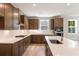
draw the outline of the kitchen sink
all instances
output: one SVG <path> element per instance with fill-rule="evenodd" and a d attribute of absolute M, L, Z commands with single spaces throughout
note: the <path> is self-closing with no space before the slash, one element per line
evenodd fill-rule
<path fill-rule="evenodd" d="M 63 43 L 57 40 L 52 40 L 52 39 L 49 41 L 53 44 L 63 44 Z"/>
<path fill-rule="evenodd" d="M 14 36 L 17 37 L 24 37 L 28 35 L 16 35 L 18 36 Z"/>

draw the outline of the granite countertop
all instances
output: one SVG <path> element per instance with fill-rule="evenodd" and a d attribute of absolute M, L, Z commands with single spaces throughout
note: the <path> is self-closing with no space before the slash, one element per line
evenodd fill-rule
<path fill-rule="evenodd" d="M 12 44 L 20 40 L 24 39 L 24 38 L 29 36 L 32 35 L 52 35 L 52 36 L 45 36 L 47 42 L 51 51 L 54 56 L 79 56 L 79 42 L 78 41 L 74 41 L 63 37 L 63 41 L 62 42 L 64 44 L 53 44 L 50 42 L 50 38 L 51 40 L 55 39 L 53 40 L 59 40 L 61 42 L 61 37 L 60 36 L 53 36 L 54 35 L 53 32 L 54 31 L 48 31 L 34 30 L 0 30 L 0 44 Z M 27 35 L 23 37 L 21 37 L 15 38 L 17 37 L 14 37 L 20 35 Z"/>
<path fill-rule="evenodd" d="M 70 39 L 64 38 L 63 36 L 63 40 L 62 43 L 64 44 L 54 44 L 50 42 L 50 38 L 52 40 L 59 40 L 61 43 L 61 37 L 59 36 L 45 36 L 47 42 L 51 51 L 54 56 L 79 56 L 79 42 L 78 41 L 74 41 Z"/>
<path fill-rule="evenodd" d="M 3 44 L 1 43 L 5 44 L 3 43 L 7 44 L 11 44 L 23 39 L 24 38 L 31 35 L 53 35 L 53 32 L 51 31 L 47 31 L 35 30 L 0 30 L 0 43 Z M 21 37 L 15 38 L 17 37 L 14 37 L 20 35 L 26 35 L 25 37 Z"/>

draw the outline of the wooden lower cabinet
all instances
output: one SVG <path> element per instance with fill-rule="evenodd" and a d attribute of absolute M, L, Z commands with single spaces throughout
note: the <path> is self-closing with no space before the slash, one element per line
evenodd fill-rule
<path fill-rule="evenodd" d="M 24 39 L 20 41 L 15 43 L 14 45 L 13 43 L 12 50 L 12 55 L 15 56 L 21 56 L 23 54 L 24 50 L 24 42 L 23 41 Z"/>
<path fill-rule="evenodd" d="M 13 54 L 11 53 L 12 51 L 12 45 L 10 44 L 0 44 L 0 56 L 8 56 Z"/>
<path fill-rule="evenodd" d="M 46 56 L 52 56 L 51 50 L 50 49 L 48 45 L 45 40 L 45 36 L 43 35 L 32 35 L 30 36 L 29 36 L 19 41 L 12 44 L 0 44 L 0 56 L 22 56 L 25 51 L 31 43 L 38 44 L 43 44 L 41 43 L 45 44 L 45 47 L 46 51 L 45 49 L 46 54 L 45 52 Z"/>
<path fill-rule="evenodd" d="M 49 46 L 48 45 L 47 43 L 45 46 L 45 50 L 46 54 L 45 52 L 46 56 L 53 56 L 52 52 L 51 51 Z"/>
<path fill-rule="evenodd" d="M 21 40 L 20 42 L 19 40 L 18 47 L 19 50 L 18 55 L 21 56 L 23 54 L 24 50 L 24 42 L 23 41 L 25 40 Z"/>
<path fill-rule="evenodd" d="M 30 36 L 27 37 L 13 44 L 0 44 L 0 56 L 22 56 L 25 51 L 29 45 L 30 43 Z"/>
<path fill-rule="evenodd" d="M 19 46 L 17 41 L 14 45 L 13 43 L 12 50 L 11 54 L 12 52 L 12 56 L 18 56 L 19 54 Z"/>
<path fill-rule="evenodd" d="M 24 45 L 24 52 L 31 43 L 30 36 L 28 36 L 27 39 L 23 40 L 24 42 L 23 41 Z"/>
<path fill-rule="evenodd" d="M 31 43 L 39 44 L 46 43 L 44 35 L 31 35 Z"/>

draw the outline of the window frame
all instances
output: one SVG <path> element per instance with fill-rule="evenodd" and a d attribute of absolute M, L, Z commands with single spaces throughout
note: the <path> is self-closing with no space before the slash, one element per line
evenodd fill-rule
<path fill-rule="evenodd" d="M 77 19 L 68 19 L 67 24 L 67 31 L 69 35 L 72 35 L 77 34 Z M 74 25 L 75 29 L 75 33 L 69 33 L 69 24 L 68 26 L 69 21 L 75 21 L 75 27 Z"/>
<path fill-rule="evenodd" d="M 38 29 L 42 30 L 41 27 L 41 22 L 43 21 L 47 21 L 48 25 L 47 24 L 48 28 L 47 30 L 49 30 L 49 20 L 39 20 L 40 24 L 39 22 L 39 26 L 40 28 Z"/>

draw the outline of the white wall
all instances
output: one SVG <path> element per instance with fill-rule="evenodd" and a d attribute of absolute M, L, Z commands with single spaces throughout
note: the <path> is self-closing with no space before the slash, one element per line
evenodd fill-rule
<path fill-rule="evenodd" d="M 64 17 L 64 27 L 63 25 L 64 31 L 64 37 L 70 39 L 74 40 L 78 40 L 79 42 L 79 17 L 73 17 L 75 16 L 71 17 Z M 70 34 L 72 35 L 68 34 L 67 29 L 68 31 L 68 28 L 67 23 L 68 25 L 67 20 L 70 19 L 76 19 L 77 21 L 77 34 Z"/>

